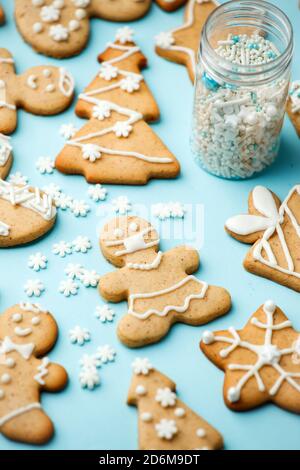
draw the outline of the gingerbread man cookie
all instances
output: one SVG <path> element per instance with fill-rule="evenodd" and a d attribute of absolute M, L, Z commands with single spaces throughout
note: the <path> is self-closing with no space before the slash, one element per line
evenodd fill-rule
<path fill-rule="evenodd" d="M 1 5 L 0 6 L 0 25 L 2 25 L 5 21 L 5 14 L 3 9 Z"/>
<path fill-rule="evenodd" d="M 208 17 L 218 5 L 217 0 L 189 0 L 188 4 L 187 4 L 184 17 L 185 21 L 183 25 L 170 31 L 159 33 L 156 37 L 156 47 L 155 49 L 158 55 L 169 60 L 186 66 L 191 80 L 193 83 L 195 78 L 196 64 L 196 56 L 199 46 L 202 29 Z"/>
<path fill-rule="evenodd" d="M 52 349 L 56 341 L 58 333 L 57 325 L 53 317 L 50 313 L 43 311 L 38 304 L 21 303 L 6 310 L 0 317 L 0 430 L 3 435 L 13 440 L 34 444 L 42 444 L 46 442 L 52 437 L 54 429 L 51 420 L 43 410 L 40 401 L 40 395 L 42 391 L 56 392 L 64 388 L 67 382 L 67 374 L 64 368 L 49 361 L 48 357 L 42 357 Z"/>
<path fill-rule="evenodd" d="M 300 334 L 293 329 L 291 323 L 279 307 L 272 301 L 266 301 L 252 316 L 244 328 L 238 331 L 232 326 L 228 330 L 215 332 L 208 331 L 204 332 L 200 346 L 205 355 L 221 369 L 225 372 L 224 391 L 224 399 L 227 406 L 232 409 L 238 411 L 248 410 L 268 402 L 272 402 L 285 409 L 300 414 Z"/>
<path fill-rule="evenodd" d="M 9 247 L 28 243 L 42 236 L 52 228 L 56 220 L 56 209 L 52 198 L 38 189 L 25 185 L 22 186 L 0 180 L 0 247 Z"/>
<path fill-rule="evenodd" d="M 128 301 L 128 313 L 120 321 L 118 327 L 118 336 L 123 343 L 130 347 L 138 347 L 156 342 L 165 336 L 174 323 L 180 322 L 192 325 L 200 325 L 208 322 L 228 312 L 231 306 L 231 299 L 229 294 L 224 288 L 212 286 L 194 276 L 199 266 L 199 256 L 197 251 L 191 247 L 179 246 L 166 252 L 159 251 L 159 238 L 157 232 L 147 221 L 135 216 L 126 216 L 113 219 L 104 226 L 100 236 L 100 247 L 105 258 L 119 269 L 100 278 L 99 287 L 100 294 L 107 300 L 113 302 Z"/>
<path fill-rule="evenodd" d="M 56 168 L 63 173 L 72 174 L 83 174 L 89 183 L 140 184 L 146 184 L 150 178 L 173 178 L 177 176 L 180 170 L 179 163 L 145 121 L 153 121 L 159 118 L 159 109 L 140 72 L 147 62 L 145 57 L 132 40 L 132 32 L 124 27 L 117 35 L 117 40 L 113 43 L 109 43 L 105 52 L 99 56 L 101 67 L 97 76 L 79 97 L 76 112 L 78 116 L 91 119 L 66 144 L 56 160 Z"/>
<path fill-rule="evenodd" d="M 0 133 L 9 134 L 13 132 L 17 125 L 17 108 L 22 108 L 28 112 L 39 115 L 51 115 L 59 113 L 66 109 L 72 101 L 74 89 L 74 82 L 72 77 L 64 68 L 52 66 L 41 66 L 33 67 L 29 69 L 21 75 L 16 75 L 13 58 L 9 51 L 5 49 L 0 49 Z"/>
<path fill-rule="evenodd" d="M 9 172 L 12 165 L 13 158 L 12 153 L 12 146 L 10 140 L 11 139 L 3 134 L 0 134 L 0 179 L 5 179 L 5 178 Z"/>
<path fill-rule="evenodd" d="M 249 215 L 239 215 L 228 219 L 225 225 L 226 231 L 233 237 L 242 242 L 254 245 L 245 257 L 244 266 L 247 271 L 272 280 L 278 283 L 300 292 L 300 260 L 299 256 L 300 250 L 300 185 L 296 185 L 292 189 L 285 200 L 281 203 L 277 196 L 266 188 L 261 186 L 256 186 L 249 196 Z"/>
<path fill-rule="evenodd" d="M 176 394 L 176 385 L 170 379 L 153 368 L 150 362 L 147 358 L 136 358 L 132 365 L 134 373 L 130 387 L 127 401 L 129 405 L 137 406 L 139 415 L 139 450 L 217 450 L 223 448 L 223 440 L 221 434 L 181 401 Z"/>
<path fill-rule="evenodd" d="M 57 58 L 68 57 L 80 53 L 88 41 L 90 29 L 90 19 L 94 17 L 114 21 L 132 21 L 145 15 L 151 6 L 152 0 L 15 0 L 15 14 L 17 25 L 25 41 L 31 45 L 37 52 Z M 156 0 L 160 7 L 167 11 L 173 11 L 183 4 L 187 0 Z"/>
<path fill-rule="evenodd" d="M 287 105 L 287 112 L 289 116 L 291 121 L 294 126 L 299 137 L 300 137 L 300 81 L 298 80 L 299 81 L 294 81 L 291 85 L 289 97 Z"/>

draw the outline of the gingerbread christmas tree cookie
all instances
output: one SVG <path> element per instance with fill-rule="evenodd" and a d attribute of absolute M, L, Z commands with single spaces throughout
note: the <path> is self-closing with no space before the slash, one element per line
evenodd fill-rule
<path fill-rule="evenodd" d="M 104 226 L 100 236 L 100 247 L 105 258 L 119 269 L 100 278 L 99 289 L 102 296 L 107 300 L 113 302 L 128 301 L 128 312 L 120 321 L 118 327 L 118 336 L 123 343 L 130 347 L 138 347 L 156 342 L 165 336 L 174 323 L 180 322 L 192 325 L 200 325 L 208 322 L 228 312 L 231 306 L 231 299 L 229 293 L 223 288 L 209 285 L 192 274 L 199 268 L 199 255 L 195 249 L 185 246 L 179 246 L 166 252 L 159 251 L 159 235 L 148 221 L 134 216 L 125 216 L 113 219 Z"/>
<path fill-rule="evenodd" d="M 68 57 L 80 53 L 88 41 L 90 32 L 90 19 L 95 18 L 101 18 L 112 21 L 130 21 L 135 20 L 145 15 L 151 6 L 153 0 L 15 0 L 15 16 L 18 28 L 26 42 L 30 44 L 37 52 L 57 58 Z M 172 11 L 184 4 L 187 0 L 155 0 L 160 7 L 167 11 Z"/>
<path fill-rule="evenodd" d="M 22 186 L 7 182 L 0 179 L 0 247 L 9 247 L 28 243 L 42 236 L 52 228 L 56 219 L 56 209 L 52 198 L 38 189 L 27 185 Z"/>
<path fill-rule="evenodd" d="M 186 66 L 191 80 L 193 83 L 195 78 L 196 64 L 196 56 L 199 46 L 202 29 L 208 17 L 218 5 L 217 0 L 189 0 L 185 12 L 183 25 L 170 31 L 159 33 L 156 37 L 156 51 L 158 55 L 169 60 Z"/>
<path fill-rule="evenodd" d="M 300 185 L 296 185 L 291 190 L 285 200 L 281 203 L 277 196 L 266 188 L 258 185 L 250 194 L 249 201 L 249 214 L 239 215 L 228 219 L 225 225 L 226 231 L 233 237 L 242 242 L 254 245 L 247 254 L 243 266 L 250 272 L 269 279 L 300 292 L 300 260 L 299 256 L 300 250 Z"/>
<path fill-rule="evenodd" d="M 97 76 L 79 97 L 76 109 L 77 116 L 90 119 L 67 143 L 56 159 L 56 168 L 63 173 L 84 175 L 88 183 L 139 184 L 146 184 L 150 178 L 173 178 L 177 176 L 180 170 L 179 163 L 156 134 L 152 130 L 146 122 L 158 119 L 159 115 L 158 107 L 140 72 L 147 62 L 145 57 L 132 40 L 132 33 L 127 28 L 123 28 L 117 35 L 117 40 L 113 43 L 109 43 L 106 51 L 100 55 L 101 68 Z"/>
<path fill-rule="evenodd" d="M 240 330 L 231 327 L 227 330 L 215 332 L 205 331 L 200 345 L 203 352 L 212 362 L 225 372 L 224 391 L 224 399 L 227 406 L 233 410 L 242 411 L 257 407 L 267 402 L 271 402 L 285 409 L 300 414 L 300 333 L 294 330 L 291 323 L 283 312 L 271 301 L 266 301 L 252 316 L 244 328 Z"/>
<path fill-rule="evenodd" d="M 176 385 L 170 379 L 153 368 L 150 362 L 147 358 L 136 358 L 132 365 L 134 372 L 128 395 L 128 404 L 138 407 L 139 418 L 138 422 L 139 432 L 139 450 L 217 450 L 223 448 L 223 439 L 219 432 L 215 429 L 180 400 L 178 398 L 176 392 Z"/>
<path fill-rule="evenodd" d="M 0 315 L 0 430 L 3 435 L 13 440 L 33 444 L 42 444 L 46 442 L 52 437 L 54 429 L 51 420 L 44 411 L 40 402 L 41 391 L 56 392 L 64 388 L 67 382 L 67 374 L 64 368 L 59 365 L 50 362 L 49 358 L 43 356 L 53 348 L 56 341 L 58 333 L 57 325 L 53 317 L 50 313 L 43 311 L 39 305 L 26 302 L 13 306 Z"/>
<path fill-rule="evenodd" d="M 0 134 L 0 179 L 5 179 L 5 178 L 9 172 L 12 165 L 13 158 L 12 153 L 12 147 L 11 143 L 10 138 L 4 135 L 5 134 Z"/>
<path fill-rule="evenodd" d="M 300 138 L 300 81 L 298 80 L 299 81 L 294 81 L 291 85 L 289 97 L 287 105 L 287 112 L 291 120 L 292 124 L 293 124 L 298 135 Z"/>
<path fill-rule="evenodd" d="M 29 69 L 20 75 L 16 74 L 13 57 L 7 49 L 0 49 L 0 133 L 9 134 L 13 132 L 17 125 L 17 109 L 22 108 L 28 112 L 39 115 L 51 115 L 59 113 L 66 109 L 72 101 L 74 89 L 74 82 L 72 77 L 63 67 L 47 66 L 37 66 Z"/>

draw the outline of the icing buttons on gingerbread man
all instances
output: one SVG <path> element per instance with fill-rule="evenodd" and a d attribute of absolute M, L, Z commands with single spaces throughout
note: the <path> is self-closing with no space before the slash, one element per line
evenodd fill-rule
<path fill-rule="evenodd" d="M 73 99 L 74 83 L 72 76 L 62 67 L 48 66 L 38 66 L 30 68 L 21 75 L 17 75 L 15 71 L 14 60 L 9 51 L 5 49 L 0 49 L 0 132 L 6 134 L 10 134 L 16 129 L 17 123 L 17 108 L 22 108 L 28 112 L 39 115 L 51 115 L 60 113 L 68 107 Z"/>
<path fill-rule="evenodd" d="M 128 312 L 118 325 L 118 336 L 123 343 L 130 347 L 137 347 L 156 342 L 167 334 L 173 323 L 180 322 L 192 325 L 199 325 L 210 321 L 228 312 L 231 306 L 230 294 L 223 288 L 209 285 L 192 274 L 199 268 L 199 259 L 198 252 L 191 247 L 181 246 L 172 249 L 166 252 L 159 251 L 159 235 L 149 222 L 138 217 L 125 216 L 113 219 L 104 226 L 100 236 L 100 247 L 105 258 L 120 269 L 101 277 L 99 283 L 99 289 L 102 296 L 108 301 L 119 302 L 126 299 L 128 303 Z"/>
<path fill-rule="evenodd" d="M 58 333 L 57 325 L 51 314 L 42 310 L 39 305 L 24 302 L 7 309 L 0 317 L 0 430 L 3 435 L 13 440 L 33 444 L 41 444 L 47 442 L 53 435 L 53 423 L 44 411 L 40 403 L 40 395 L 42 391 L 56 392 L 64 388 L 67 382 L 67 374 L 64 368 L 59 365 L 50 362 L 48 358 L 43 356 L 52 349 L 56 341 Z"/>

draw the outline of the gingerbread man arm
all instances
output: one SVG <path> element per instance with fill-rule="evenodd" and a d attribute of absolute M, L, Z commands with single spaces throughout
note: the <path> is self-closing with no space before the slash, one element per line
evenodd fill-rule
<path fill-rule="evenodd" d="M 68 380 L 68 376 L 66 371 L 63 367 L 58 364 L 54 363 L 50 363 L 48 367 L 48 371 L 47 375 L 43 378 L 44 384 L 42 387 L 44 391 L 53 392 L 59 391 L 63 389 L 66 385 Z"/>
<path fill-rule="evenodd" d="M 128 284 L 124 269 L 119 269 L 119 270 L 109 273 L 101 277 L 99 284 L 99 290 L 102 297 L 111 302 L 119 302 L 127 299 L 128 293 Z"/>
<path fill-rule="evenodd" d="M 187 274 L 192 274 L 198 270 L 200 263 L 200 259 L 198 251 L 193 247 L 182 245 L 184 246 L 178 246 L 172 249 L 165 253 L 166 256 L 174 257 L 174 263 L 179 263 L 183 270 Z"/>

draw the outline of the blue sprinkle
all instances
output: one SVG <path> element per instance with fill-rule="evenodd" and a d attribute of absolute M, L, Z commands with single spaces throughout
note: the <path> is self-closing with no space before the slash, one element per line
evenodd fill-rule
<path fill-rule="evenodd" d="M 220 86 L 218 83 L 205 72 L 204 73 L 202 76 L 202 81 L 206 88 L 213 91 L 216 91 Z"/>
<path fill-rule="evenodd" d="M 267 55 L 269 56 L 267 57 L 272 59 L 276 58 L 276 54 L 272 51 L 268 51 Z"/>
<path fill-rule="evenodd" d="M 240 37 L 238 35 L 234 35 L 232 38 L 232 40 L 234 43 L 235 44 L 239 42 L 240 41 Z"/>
<path fill-rule="evenodd" d="M 248 47 L 250 50 L 253 49 L 258 50 L 259 48 L 258 44 L 256 43 L 249 43 Z"/>

